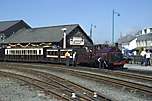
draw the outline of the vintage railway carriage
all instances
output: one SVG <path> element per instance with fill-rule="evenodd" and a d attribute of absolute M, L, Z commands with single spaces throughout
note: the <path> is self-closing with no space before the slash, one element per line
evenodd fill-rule
<path fill-rule="evenodd" d="M 73 49 L 60 49 L 44 48 L 9 48 L 5 49 L 5 54 L 4 61 L 8 61 L 21 62 L 39 62 L 54 63 L 65 63 L 66 59 L 65 56 L 64 56 L 67 51 L 70 53 L 70 60 L 71 62 L 69 63 L 72 63 L 72 57 Z"/>
<path fill-rule="evenodd" d="M 5 49 L 5 54 L 4 61 L 9 61 L 24 62 L 42 62 L 44 58 L 44 55 L 43 48 L 9 48 Z"/>
<path fill-rule="evenodd" d="M 47 49 L 46 52 L 46 60 L 47 62 L 56 63 L 65 63 L 66 62 L 65 53 L 68 52 L 70 53 L 70 63 L 72 63 L 72 59 L 73 49 Z"/>

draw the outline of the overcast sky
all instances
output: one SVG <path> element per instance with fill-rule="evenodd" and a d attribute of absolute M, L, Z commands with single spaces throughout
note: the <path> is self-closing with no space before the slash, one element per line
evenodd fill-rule
<path fill-rule="evenodd" d="M 96 26 L 96 28 L 93 28 L 93 39 L 95 43 L 102 43 L 106 41 L 111 41 L 112 34 L 112 10 L 115 9 L 115 11 L 119 12 L 121 16 L 115 16 L 115 40 L 117 40 L 121 35 L 125 35 L 127 33 L 133 32 L 133 31 L 148 27 L 152 27 L 152 0 L 0 0 L 0 21 L 9 20 L 18 20 L 22 19 L 26 22 L 33 27 L 50 26 L 54 25 L 71 24 L 80 24 L 81 26 L 87 33 L 89 36 L 89 32 L 91 24 L 97 25 Z"/>

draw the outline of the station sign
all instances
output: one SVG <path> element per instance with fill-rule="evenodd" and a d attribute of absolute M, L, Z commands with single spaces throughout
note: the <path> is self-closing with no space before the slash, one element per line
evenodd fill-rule
<path fill-rule="evenodd" d="M 70 39 L 70 45 L 84 45 L 84 39 L 81 37 L 74 37 Z"/>

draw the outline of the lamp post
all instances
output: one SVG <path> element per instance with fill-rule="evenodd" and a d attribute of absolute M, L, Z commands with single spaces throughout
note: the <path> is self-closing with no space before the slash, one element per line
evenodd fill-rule
<path fill-rule="evenodd" d="M 67 28 L 63 28 L 61 29 L 63 32 L 63 48 L 66 48 L 66 32 Z"/>
<path fill-rule="evenodd" d="M 114 27 L 114 22 L 115 24 L 114 18 L 115 14 L 118 16 L 120 16 L 120 13 L 119 13 L 114 10 L 113 9 L 112 16 L 112 42 L 114 45 L 114 30 L 115 32 Z"/>

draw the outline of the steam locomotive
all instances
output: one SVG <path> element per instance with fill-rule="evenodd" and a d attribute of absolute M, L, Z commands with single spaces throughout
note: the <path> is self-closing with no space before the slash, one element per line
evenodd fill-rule
<path fill-rule="evenodd" d="M 41 63 L 39 62 L 48 63 L 57 63 L 64 64 L 66 61 L 65 53 L 68 51 L 70 54 L 70 64 L 72 64 L 72 56 L 73 52 L 77 51 L 77 59 L 76 63 L 80 65 L 86 65 L 96 67 L 98 67 L 99 62 L 97 61 L 99 57 L 103 57 L 102 58 L 104 61 L 103 67 L 105 63 L 109 66 L 105 66 L 104 68 L 123 68 L 123 67 L 126 62 L 123 58 L 122 54 L 118 47 L 114 46 L 104 45 L 99 44 L 99 45 L 90 46 L 83 48 L 64 49 L 58 48 L 37 48 L 30 47 L 28 48 L 9 48 L 1 49 L 1 60 L 5 61 L 20 62 L 36 62 Z"/>
<path fill-rule="evenodd" d="M 99 45 L 95 45 L 91 47 L 90 47 L 83 52 L 79 52 L 81 53 L 79 54 L 77 62 L 79 62 L 79 64 L 83 64 L 95 67 L 98 67 L 99 63 L 98 58 L 102 58 L 102 61 L 104 61 L 102 65 L 103 66 L 102 68 L 114 69 L 115 68 L 123 68 L 124 64 L 128 63 L 127 62 L 123 57 L 123 53 L 122 55 L 120 48 L 119 50 L 118 45 L 114 46 L 110 46 L 106 44 L 97 44 Z"/>

